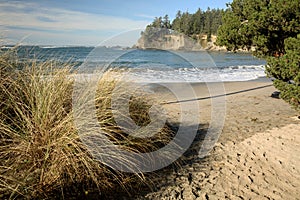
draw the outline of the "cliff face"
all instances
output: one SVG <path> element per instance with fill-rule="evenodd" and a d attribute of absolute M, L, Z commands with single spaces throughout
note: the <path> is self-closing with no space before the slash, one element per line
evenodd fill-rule
<path fill-rule="evenodd" d="M 154 49 L 173 50 L 202 50 L 201 45 L 200 45 L 195 41 L 190 38 L 189 38 L 183 34 L 161 34 L 161 35 L 154 37 L 150 38 L 144 35 L 141 36 L 136 45 L 137 48 L 146 49 Z"/>
<path fill-rule="evenodd" d="M 180 50 L 199 51 L 203 50 L 222 51 L 226 51 L 226 47 L 219 47 L 215 45 L 216 40 L 216 36 L 212 36 L 211 40 L 213 41 L 209 42 L 207 40 L 207 35 L 201 35 L 197 36 L 193 39 L 184 35 L 185 34 L 173 33 L 169 33 L 167 34 L 158 34 L 153 37 L 154 36 L 149 37 L 148 35 L 144 34 L 140 37 L 136 45 L 137 48 L 144 49 L 152 49 L 173 50 Z"/>

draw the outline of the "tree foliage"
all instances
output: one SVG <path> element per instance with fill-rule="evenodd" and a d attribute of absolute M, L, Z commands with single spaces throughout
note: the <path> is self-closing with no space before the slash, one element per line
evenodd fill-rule
<path fill-rule="evenodd" d="M 229 50 L 235 50 L 239 48 L 249 48 L 252 46 L 256 47 L 256 54 L 261 56 L 270 55 L 285 54 L 284 40 L 290 37 L 296 37 L 300 30 L 299 26 L 300 20 L 300 5 L 299 0 L 235 0 L 230 4 L 228 4 L 229 7 L 223 17 L 223 24 L 218 31 L 218 36 L 217 44 L 227 46 Z"/>
<path fill-rule="evenodd" d="M 266 67 L 266 71 L 269 76 L 276 78 L 274 82 L 275 87 L 281 91 L 281 97 L 295 107 L 295 108 L 300 109 L 300 33 L 297 38 L 289 38 L 285 40 L 285 52 L 286 52 L 283 56 L 279 57 L 272 57 L 268 58 L 268 66 Z"/>
<path fill-rule="evenodd" d="M 249 48 L 253 45 L 256 49 L 255 55 L 262 57 L 267 57 L 268 63 L 266 67 L 267 76 L 275 78 L 274 84 L 281 92 L 281 97 L 299 109 L 300 105 L 300 32 L 300 5 L 299 0 L 233 0 L 223 17 L 223 23 L 218 32 L 217 45 L 224 45 L 230 50 L 235 50 L 239 48 Z"/>
<path fill-rule="evenodd" d="M 171 23 L 167 14 L 163 17 L 156 17 L 151 24 L 146 27 L 149 28 L 166 28 L 174 30 L 179 33 L 183 33 L 188 36 L 192 36 L 197 35 L 206 34 L 209 36 L 213 34 L 217 34 L 217 31 L 222 22 L 222 15 L 224 11 L 220 9 L 212 9 L 208 8 L 207 11 L 203 11 L 199 8 L 196 13 L 192 14 L 188 12 L 184 12 L 178 11 L 175 18 Z"/>

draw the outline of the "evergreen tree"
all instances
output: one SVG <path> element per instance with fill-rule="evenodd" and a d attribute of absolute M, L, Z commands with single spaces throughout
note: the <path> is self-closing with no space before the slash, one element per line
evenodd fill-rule
<path fill-rule="evenodd" d="M 262 57 L 267 57 L 268 62 L 266 69 L 268 76 L 275 78 L 274 84 L 281 92 L 281 97 L 299 109 L 300 109 L 300 35 L 300 7 L 299 0 L 268 0 L 264 1 L 258 0 L 233 0 L 223 18 L 223 25 L 219 28 L 217 43 L 220 45 L 224 45 L 229 49 L 235 50 L 241 48 L 254 46 L 256 50 L 255 54 Z"/>
<path fill-rule="evenodd" d="M 193 16 L 193 20 L 192 18 L 193 24 L 193 33 L 196 34 L 202 33 L 203 31 L 204 24 L 202 23 L 204 22 L 203 18 L 203 14 L 200 8 L 199 8 L 195 14 Z"/>
<path fill-rule="evenodd" d="M 163 24 L 162 28 L 170 29 L 171 28 L 170 19 L 169 21 L 169 16 L 167 15 L 165 15 L 163 19 Z"/>
<path fill-rule="evenodd" d="M 235 0 L 229 5 L 229 8 L 226 12 L 223 18 L 223 26 L 220 27 L 218 34 L 218 44 L 227 46 L 233 50 L 240 48 L 255 46 L 257 51 L 257 55 L 262 55 L 260 56 L 268 55 L 281 54 L 285 53 L 284 40 L 290 37 L 296 37 L 300 30 L 299 29 L 300 16 L 299 7 L 300 7 L 299 0 L 273 0 L 264 1 L 258 0 Z"/>
<path fill-rule="evenodd" d="M 283 56 L 279 57 L 272 57 L 268 58 L 268 64 L 266 67 L 266 71 L 269 76 L 276 78 L 274 82 L 275 87 L 281 91 L 281 97 L 296 108 L 300 110 L 300 33 L 297 38 L 289 38 L 285 40 L 285 52 L 286 52 Z"/>
<path fill-rule="evenodd" d="M 173 20 L 172 25 L 172 29 L 176 31 L 180 32 L 182 31 L 181 26 L 181 18 L 182 16 L 181 11 L 178 11 L 176 15 L 176 18 Z"/>
<path fill-rule="evenodd" d="M 207 35 L 207 40 L 210 41 L 211 41 L 212 29 L 211 31 L 212 22 L 213 18 L 212 20 L 212 13 L 209 7 L 208 8 L 205 14 L 204 29 L 204 33 L 208 34 Z"/>
<path fill-rule="evenodd" d="M 156 17 L 153 23 L 152 22 L 152 27 L 157 28 L 162 28 L 163 26 L 162 17 Z"/>
<path fill-rule="evenodd" d="M 225 11 L 218 9 L 211 9 L 209 8 L 205 11 L 203 11 L 199 8 L 196 13 L 192 14 L 191 13 L 178 11 L 174 20 L 170 23 L 168 14 L 163 17 L 156 17 L 152 23 L 146 27 L 146 30 L 141 34 L 148 37 L 146 38 L 150 40 L 158 36 L 162 36 L 164 34 L 168 34 L 171 32 L 167 29 L 172 29 L 179 33 L 183 33 L 188 36 L 197 39 L 200 35 L 207 34 L 209 42 L 212 34 L 216 35 L 218 29 L 222 22 L 222 15 Z M 154 33 L 156 29 L 158 33 Z"/>

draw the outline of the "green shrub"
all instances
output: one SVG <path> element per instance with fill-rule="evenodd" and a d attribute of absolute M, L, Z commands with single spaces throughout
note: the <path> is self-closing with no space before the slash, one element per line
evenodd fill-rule
<path fill-rule="evenodd" d="M 267 58 L 266 74 L 270 77 L 275 78 L 274 84 L 281 92 L 281 97 L 298 109 L 300 100 L 299 95 L 299 70 L 300 40 L 299 36 L 300 26 L 300 7 L 299 0 L 280 0 L 272 1 L 250 0 L 233 0 L 229 5 L 223 17 L 223 23 L 218 32 L 218 37 L 217 41 L 218 45 L 224 45 L 230 50 L 236 50 L 240 48 L 246 48 L 255 47 L 255 55 L 263 58 Z"/>
<path fill-rule="evenodd" d="M 281 91 L 281 98 L 293 105 L 296 109 L 300 110 L 300 33 L 297 38 L 289 38 L 285 40 L 285 52 L 286 52 L 283 56 L 277 57 L 273 57 L 268 59 L 268 66 L 266 67 L 266 71 L 269 77 L 275 77 L 274 86 Z"/>

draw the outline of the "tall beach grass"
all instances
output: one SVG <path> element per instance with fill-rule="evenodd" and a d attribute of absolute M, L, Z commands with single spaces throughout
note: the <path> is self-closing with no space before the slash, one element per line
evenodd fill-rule
<path fill-rule="evenodd" d="M 131 174 L 116 171 L 95 159 L 81 140 L 74 124 L 72 105 L 73 80 L 71 74 L 71 66 L 59 64 L 53 61 L 39 62 L 33 61 L 20 63 L 18 58 L 13 51 L 1 52 L 0 59 L 0 71 L 1 75 L 0 84 L 0 198 L 6 198 L 10 199 L 17 198 L 41 199 L 67 197 L 72 196 L 76 197 L 88 195 L 91 193 L 99 195 L 106 194 L 121 187 L 125 191 L 132 186 L 131 183 L 143 182 L 143 173 Z M 158 133 L 149 139 L 137 139 L 127 134 L 114 119 L 111 107 L 112 93 L 119 81 L 111 78 L 112 74 L 108 72 L 99 83 L 95 103 L 99 123 L 110 140 L 128 151 L 139 152 L 147 152 L 156 150 L 169 142 L 174 135 L 168 124 L 159 130 L 152 130 Z M 149 95 L 140 94 L 132 97 L 129 103 L 130 117 L 136 124 L 142 127 L 150 123 L 149 110 L 153 101 Z"/>

